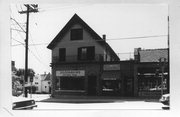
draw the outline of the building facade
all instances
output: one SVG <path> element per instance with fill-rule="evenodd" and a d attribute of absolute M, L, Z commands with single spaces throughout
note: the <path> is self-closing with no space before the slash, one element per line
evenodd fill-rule
<path fill-rule="evenodd" d="M 45 74 L 38 74 L 34 77 L 33 84 L 36 88 L 35 94 L 36 93 L 50 93 L 51 91 L 51 75 L 49 72 L 48 74 L 44 73 Z"/>
<path fill-rule="evenodd" d="M 106 43 L 105 38 L 105 34 L 102 39 L 93 29 L 92 29 L 76 14 L 75 14 L 47 47 L 52 50 L 52 61 L 51 65 L 52 69 L 52 95 L 54 96 L 70 94 L 77 95 L 102 95 L 103 91 L 102 84 L 106 81 L 102 81 L 103 73 L 103 64 L 106 62 L 115 62 L 120 61 L 118 57 L 111 47 Z M 120 74 L 116 73 L 117 78 L 114 79 L 119 79 L 120 75 Z M 118 68 L 116 71 L 119 70 Z"/>
<path fill-rule="evenodd" d="M 170 82 L 169 73 L 169 62 L 168 53 L 168 49 L 146 49 L 142 50 L 141 48 L 136 48 L 135 51 L 134 55 L 135 57 L 134 74 L 134 78 L 136 87 L 134 90 L 136 96 L 156 97 L 158 96 L 159 98 L 162 94 L 169 93 L 169 80 Z"/>
<path fill-rule="evenodd" d="M 113 50 L 106 42 L 105 36 L 104 34 L 102 38 L 92 29 L 76 14 L 75 14 L 57 35 L 48 46 L 46 47 L 52 51 L 52 60 L 51 64 L 52 70 L 52 88 L 51 92 L 52 96 L 57 97 L 63 95 L 79 95 L 102 96 L 141 96 L 160 96 L 164 93 L 168 92 L 169 86 L 169 76 L 168 53 L 167 49 L 159 49 L 143 50 L 139 48 L 135 49 L 134 56 L 134 60 L 121 61 L 117 55 Z"/>

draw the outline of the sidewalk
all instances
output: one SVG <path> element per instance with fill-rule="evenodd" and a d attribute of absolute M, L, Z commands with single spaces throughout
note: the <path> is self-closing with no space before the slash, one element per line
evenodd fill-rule
<path fill-rule="evenodd" d="M 49 99 L 50 98 L 50 94 L 31 94 L 33 95 L 29 94 L 28 93 L 28 97 L 26 97 L 26 99 L 32 99 L 36 101 L 41 101 L 42 100 Z M 18 96 L 21 97 L 25 98 L 24 96 L 22 95 Z"/>
<path fill-rule="evenodd" d="M 131 97 L 125 97 L 109 96 L 69 96 L 65 95 L 67 96 L 60 96 L 56 98 L 49 97 L 49 98 L 44 99 L 40 98 L 43 100 L 35 100 L 38 102 L 47 102 L 62 103 L 101 103 L 116 102 L 134 101 L 138 101 L 153 102 L 159 102 L 159 99 L 155 98 L 147 98 Z"/>

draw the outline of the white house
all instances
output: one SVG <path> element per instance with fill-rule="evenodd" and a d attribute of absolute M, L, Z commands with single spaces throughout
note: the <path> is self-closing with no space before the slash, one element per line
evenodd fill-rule
<path fill-rule="evenodd" d="M 48 74 L 44 73 L 45 74 L 38 74 L 34 77 L 33 84 L 34 85 L 36 86 L 36 93 L 49 93 L 49 91 L 51 88 L 50 89 L 51 83 L 50 76 L 51 76 L 49 72 Z"/>
<path fill-rule="evenodd" d="M 51 91 L 51 77 L 50 72 L 49 75 L 48 73 L 43 81 L 42 79 L 42 86 L 41 84 L 42 92 L 43 93 L 50 93 Z"/>

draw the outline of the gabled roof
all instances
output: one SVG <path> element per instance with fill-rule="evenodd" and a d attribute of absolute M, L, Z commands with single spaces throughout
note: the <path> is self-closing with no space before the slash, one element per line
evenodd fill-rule
<path fill-rule="evenodd" d="M 49 73 L 45 76 L 44 81 L 47 80 L 51 80 L 50 77 L 50 73 Z"/>
<path fill-rule="evenodd" d="M 107 49 L 108 50 L 109 50 L 112 55 L 113 56 L 117 58 L 118 61 L 119 59 L 119 58 L 110 46 L 106 43 L 104 39 L 103 39 L 91 28 L 76 14 L 74 14 L 74 15 L 69 21 L 57 35 L 51 42 L 47 47 L 49 49 L 53 49 L 56 45 L 63 37 L 66 33 L 71 27 L 73 25 L 78 23 L 79 24 L 82 26 L 93 36 L 96 41 L 97 39 L 97 43 L 99 43 L 101 45 L 106 47 Z"/>
<path fill-rule="evenodd" d="M 162 58 L 166 58 L 166 62 L 168 62 L 168 49 L 166 48 L 164 49 L 150 49 L 140 50 L 139 52 L 140 58 L 140 62 L 159 62 L 159 59 Z"/>

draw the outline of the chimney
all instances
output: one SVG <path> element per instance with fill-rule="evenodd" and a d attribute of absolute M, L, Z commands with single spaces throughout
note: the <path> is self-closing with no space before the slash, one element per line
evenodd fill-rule
<path fill-rule="evenodd" d="M 139 51 L 141 51 L 141 50 L 140 46 L 139 48 L 135 48 L 134 51 L 134 57 L 135 61 L 138 61 L 139 63 L 140 59 L 140 56 Z"/>
<path fill-rule="evenodd" d="M 11 61 L 11 64 L 14 68 L 15 66 L 15 61 Z"/>
<path fill-rule="evenodd" d="M 103 33 L 102 37 L 106 42 L 106 35 L 104 34 Z"/>

